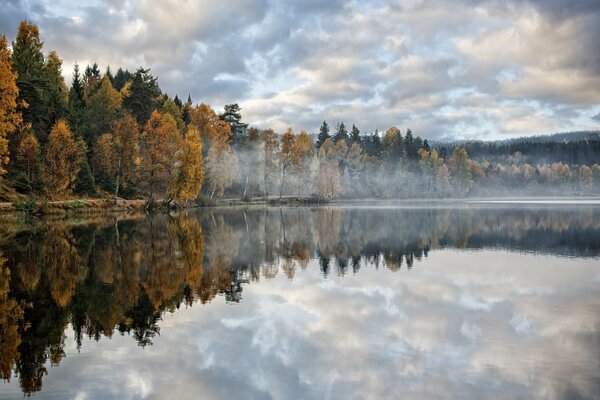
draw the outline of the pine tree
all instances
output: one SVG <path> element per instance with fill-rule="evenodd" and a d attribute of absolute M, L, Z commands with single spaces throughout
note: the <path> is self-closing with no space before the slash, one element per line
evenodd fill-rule
<path fill-rule="evenodd" d="M 241 122 L 241 109 L 238 104 L 229 104 L 224 106 L 224 112 L 218 118 L 228 123 L 231 129 L 232 133 L 232 138 L 234 143 L 238 143 L 242 141 L 247 129 L 248 124 Z"/>
<path fill-rule="evenodd" d="M 48 85 L 46 78 L 44 57 L 42 52 L 43 43 L 40 39 L 38 26 L 23 20 L 19 27 L 16 39 L 12 44 L 13 53 L 12 58 L 13 69 L 17 75 L 17 85 L 19 89 L 18 110 L 22 115 L 25 122 L 30 124 L 40 142 L 45 143 L 50 125 L 48 117 L 46 99 L 46 93 Z"/>
<path fill-rule="evenodd" d="M 46 80 L 48 84 L 45 96 L 46 100 L 47 113 L 48 124 L 53 125 L 57 120 L 67 118 L 68 104 L 68 91 L 62 75 L 62 61 L 55 51 L 51 51 L 46 60 L 45 68 Z"/>
<path fill-rule="evenodd" d="M 350 135 L 351 142 L 360 144 L 361 142 L 361 138 L 359 129 L 353 124 L 352 127 Z"/>
<path fill-rule="evenodd" d="M 68 107 L 68 120 L 73 132 L 81 137 L 83 134 L 83 127 L 85 115 L 85 108 L 83 84 L 79 70 L 79 65 L 75 62 L 73 73 L 73 77 L 71 87 L 69 90 Z"/>
<path fill-rule="evenodd" d="M 325 141 L 331 137 L 329 133 L 329 127 L 326 121 L 323 121 L 323 122 L 320 128 L 316 144 L 317 149 L 319 149 L 323 145 Z"/>
<path fill-rule="evenodd" d="M 337 127 L 336 133 L 334 137 L 334 142 L 336 143 L 340 141 L 344 141 L 347 144 L 349 142 L 349 138 L 347 130 L 343 121 Z"/>
<path fill-rule="evenodd" d="M 160 86 L 158 86 L 157 79 L 150 74 L 150 69 L 145 69 L 140 67 L 136 72 L 129 88 L 129 95 L 124 99 L 123 106 L 128 111 L 135 117 L 139 125 L 145 125 L 153 111 L 157 109 L 159 105 L 159 98 L 161 94 Z"/>

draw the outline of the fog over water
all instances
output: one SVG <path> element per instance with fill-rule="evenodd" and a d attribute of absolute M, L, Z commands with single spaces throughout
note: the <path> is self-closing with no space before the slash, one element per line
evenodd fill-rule
<path fill-rule="evenodd" d="M 531 205 L 403 204 L 383 207 L 357 206 L 301 208 L 220 208 L 165 215 L 50 221 L 42 220 L 30 229 L 5 231 L 0 242 L 3 278 L 0 294 L 0 316 L 13 324 L 2 324 L 0 399 L 19 398 L 25 393 L 39 398 L 118 399 L 197 398 L 273 399 L 376 398 L 594 398 L 600 391 L 600 268 L 600 212 L 595 205 Z"/>

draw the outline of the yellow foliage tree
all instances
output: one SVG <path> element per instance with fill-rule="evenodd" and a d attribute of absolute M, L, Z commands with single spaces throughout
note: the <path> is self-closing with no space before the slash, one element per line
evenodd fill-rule
<path fill-rule="evenodd" d="M 63 120 L 59 120 L 52 129 L 48 138 L 48 143 L 46 147 L 43 169 L 43 178 L 47 193 L 51 195 L 66 193 L 70 191 L 71 187 L 77 176 L 84 155 L 81 150 L 81 146 L 76 141 L 67 123 Z"/>
<path fill-rule="evenodd" d="M 449 161 L 449 169 L 457 194 L 462 195 L 467 193 L 472 183 L 472 177 L 468 155 L 467 151 L 463 148 L 459 146 L 456 146 Z"/>
<path fill-rule="evenodd" d="M 140 183 L 149 195 L 149 202 L 152 202 L 155 194 L 162 193 L 166 190 L 170 175 L 174 172 L 176 164 L 178 160 L 177 155 L 180 150 L 182 141 L 173 118 L 169 115 L 161 113 L 155 110 L 151 115 L 141 135 L 140 140 L 141 163 L 140 168 Z"/>
<path fill-rule="evenodd" d="M 16 160 L 20 167 L 25 168 L 27 176 L 30 181 L 33 179 L 40 153 L 40 146 L 35 134 L 29 132 L 19 143 L 16 156 Z"/>
<path fill-rule="evenodd" d="M 24 311 L 22 305 L 10 297 L 10 279 L 11 271 L 6 265 L 4 267 L 5 259 L 2 253 L 0 253 L 0 348 L 0 378 L 4 380 L 10 380 L 12 373 L 12 368 L 14 363 L 19 357 L 18 347 L 21 342 L 20 325 L 24 316 Z"/>
<path fill-rule="evenodd" d="M 188 130 L 181 152 L 179 154 L 179 163 L 177 173 L 173 174 L 169 186 L 169 198 L 178 203 L 183 203 L 196 197 L 201 190 L 204 177 L 204 169 L 202 157 L 202 144 L 199 132 L 196 128 L 192 126 Z"/>
<path fill-rule="evenodd" d="M 320 148 L 319 153 L 319 168 L 316 185 L 318 196 L 325 199 L 332 199 L 340 196 L 344 193 L 344 189 L 342 185 L 338 159 L 338 152 L 335 144 L 331 139 L 327 139 Z"/>
<path fill-rule="evenodd" d="M 115 196 L 118 196 L 120 187 L 124 184 L 131 184 L 135 179 L 140 161 L 140 136 L 139 127 L 136 118 L 127 112 L 124 117 L 118 120 L 114 123 L 112 133 L 116 156 L 115 163 L 116 175 Z"/>
<path fill-rule="evenodd" d="M 113 136 L 111 133 L 104 133 L 97 139 L 93 149 L 93 153 L 92 160 L 94 168 L 96 172 L 103 172 L 110 175 L 114 175 L 116 164 L 116 154 Z"/>
<path fill-rule="evenodd" d="M 7 172 L 5 168 L 9 161 L 8 135 L 13 133 L 22 125 L 22 119 L 21 115 L 17 110 L 17 99 L 19 92 L 16 82 L 17 76 L 11 65 L 11 57 L 6 38 L 5 36 L 0 36 L 0 183 L 3 175 Z"/>

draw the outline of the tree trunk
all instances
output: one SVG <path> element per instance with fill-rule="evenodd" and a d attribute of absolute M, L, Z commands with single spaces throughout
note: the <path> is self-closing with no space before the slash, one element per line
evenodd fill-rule
<path fill-rule="evenodd" d="M 117 169 L 117 173 L 115 187 L 115 203 L 116 203 L 118 195 L 119 189 L 119 185 L 121 166 L 121 157 L 119 157 L 118 162 Z"/>
<path fill-rule="evenodd" d="M 244 199 L 246 196 L 248 183 L 249 177 L 249 175 L 246 175 L 245 183 L 244 188 L 243 195 Z"/>
<path fill-rule="evenodd" d="M 282 170 L 282 175 L 280 189 L 279 199 L 281 202 L 282 197 L 285 180 L 285 168 L 286 170 L 285 166 Z"/>

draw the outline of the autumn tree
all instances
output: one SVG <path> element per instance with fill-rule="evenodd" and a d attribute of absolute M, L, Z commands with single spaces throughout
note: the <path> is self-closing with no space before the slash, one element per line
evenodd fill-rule
<path fill-rule="evenodd" d="M 22 124 L 21 114 L 17 110 L 17 99 L 19 95 L 19 90 L 17 86 L 17 75 L 11 65 L 11 57 L 5 36 L 1 36 L 0 39 L 0 182 L 2 182 L 2 177 L 6 172 L 6 167 L 9 162 L 9 136 L 16 132 Z"/>
<path fill-rule="evenodd" d="M 200 134 L 196 128 L 192 127 L 187 131 L 181 152 L 179 152 L 177 172 L 173 174 L 169 186 L 169 190 L 168 197 L 177 203 L 184 203 L 189 200 L 195 199 L 201 189 L 204 178 L 204 169 L 202 157 L 202 143 L 200 139 Z"/>
<path fill-rule="evenodd" d="M 261 134 L 261 140 L 263 144 L 263 157 L 264 162 L 263 173 L 263 191 L 268 195 L 270 187 L 277 182 L 278 174 L 277 152 L 279 148 L 279 141 L 276 135 L 272 129 L 265 129 Z"/>
<path fill-rule="evenodd" d="M 191 119 L 190 124 L 194 125 L 198 130 L 206 148 L 204 149 L 205 155 L 213 144 L 218 143 L 229 146 L 232 138 L 232 134 L 231 129 L 228 123 L 220 119 L 211 107 L 203 103 L 191 111 Z"/>
<path fill-rule="evenodd" d="M 311 172 L 310 164 L 313 153 L 314 144 L 310 136 L 306 131 L 302 130 L 296 137 L 294 143 L 294 151 L 295 155 L 293 159 L 292 170 L 297 180 L 297 186 L 298 194 L 299 196 L 301 188 L 308 189 L 313 185 L 310 184 Z"/>
<path fill-rule="evenodd" d="M 397 127 L 393 126 L 386 130 L 382 142 L 384 155 L 386 160 L 394 166 L 398 161 L 404 157 L 404 143 L 402 135 L 400 131 Z"/>
<path fill-rule="evenodd" d="M 43 178 L 47 193 L 50 195 L 55 195 L 69 192 L 78 174 L 83 154 L 68 125 L 65 120 L 59 120 L 52 129 L 48 137 L 48 144 L 46 145 L 43 169 Z"/>
<path fill-rule="evenodd" d="M 223 195 L 225 190 L 235 182 L 239 174 L 239 165 L 237 156 L 231 150 L 227 144 L 218 142 L 211 146 L 206 159 L 206 171 L 209 185 L 211 192 L 211 197 Z"/>
<path fill-rule="evenodd" d="M 349 178 L 351 186 L 355 193 L 359 192 L 361 176 L 365 169 L 367 162 L 367 156 L 358 142 L 354 142 L 350 147 L 347 153 L 347 159 L 346 164 Z"/>
<path fill-rule="evenodd" d="M 93 146 L 93 151 L 92 160 L 96 181 L 103 189 L 112 191 L 115 179 L 116 165 L 116 154 L 113 135 L 110 133 L 103 133 L 96 141 Z"/>
<path fill-rule="evenodd" d="M 293 163 L 298 161 L 295 160 L 299 155 L 295 147 L 295 135 L 290 127 L 282 136 L 280 150 L 278 154 L 279 161 L 281 174 L 280 183 L 279 198 L 282 198 L 286 175 L 287 170 Z"/>
<path fill-rule="evenodd" d="M 31 131 L 30 133 L 23 137 L 19 143 L 16 156 L 16 163 L 20 169 L 24 172 L 27 179 L 26 184 L 28 190 L 32 190 L 34 180 L 37 180 L 39 171 L 40 146 L 36 137 Z"/>
<path fill-rule="evenodd" d="M 140 140 L 141 163 L 140 168 L 140 183 L 149 196 L 149 204 L 153 203 L 155 194 L 163 194 L 166 190 L 170 174 L 174 172 L 175 165 L 177 161 L 177 155 L 181 146 L 181 138 L 178 132 L 174 119 L 169 115 L 162 114 L 155 110 L 150 116 L 141 135 Z"/>
<path fill-rule="evenodd" d="M 20 329 L 24 314 L 23 304 L 10 297 L 10 286 L 11 270 L 5 264 L 6 259 L 0 251 L 0 350 L 0 379 L 9 381 L 12 375 L 12 371 L 14 363 L 19 357 L 18 348 L 21 342 L 21 338 Z"/>
<path fill-rule="evenodd" d="M 319 153 L 319 170 L 316 185 L 317 193 L 320 198 L 329 199 L 335 198 L 340 196 L 345 192 L 342 185 L 336 146 L 331 139 L 327 139 L 320 148 Z"/>
<path fill-rule="evenodd" d="M 453 151 L 453 153 L 449 161 L 449 170 L 451 175 L 451 179 L 455 190 L 459 195 L 463 195 L 467 193 L 472 183 L 471 177 L 472 179 L 468 155 L 466 150 L 460 146 L 456 146 Z"/>
<path fill-rule="evenodd" d="M 182 117 L 182 113 L 180 108 L 175 102 L 175 101 L 167 97 L 163 102 L 161 109 L 161 112 L 171 115 L 176 122 L 177 128 L 180 130 L 182 130 L 184 126 L 184 121 Z"/>
<path fill-rule="evenodd" d="M 429 151 L 423 148 L 418 152 L 421 158 L 420 162 L 424 178 L 424 188 L 426 192 L 431 193 L 441 188 L 443 184 L 442 177 L 443 171 L 440 170 L 444 162 L 440 156 L 436 149 Z"/>
<path fill-rule="evenodd" d="M 113 125 L 112 133 L 115 151 L 116 170 L 115 177 L 115 196 L 118 196 L 122 186 L 127 187 L 135 186 L 135 182 L 140 159 L 139 155 L 140 149 L 140 136 L 139 127 L 135 118 L 127 112 L 124 117 L 116 121 Z"/>

